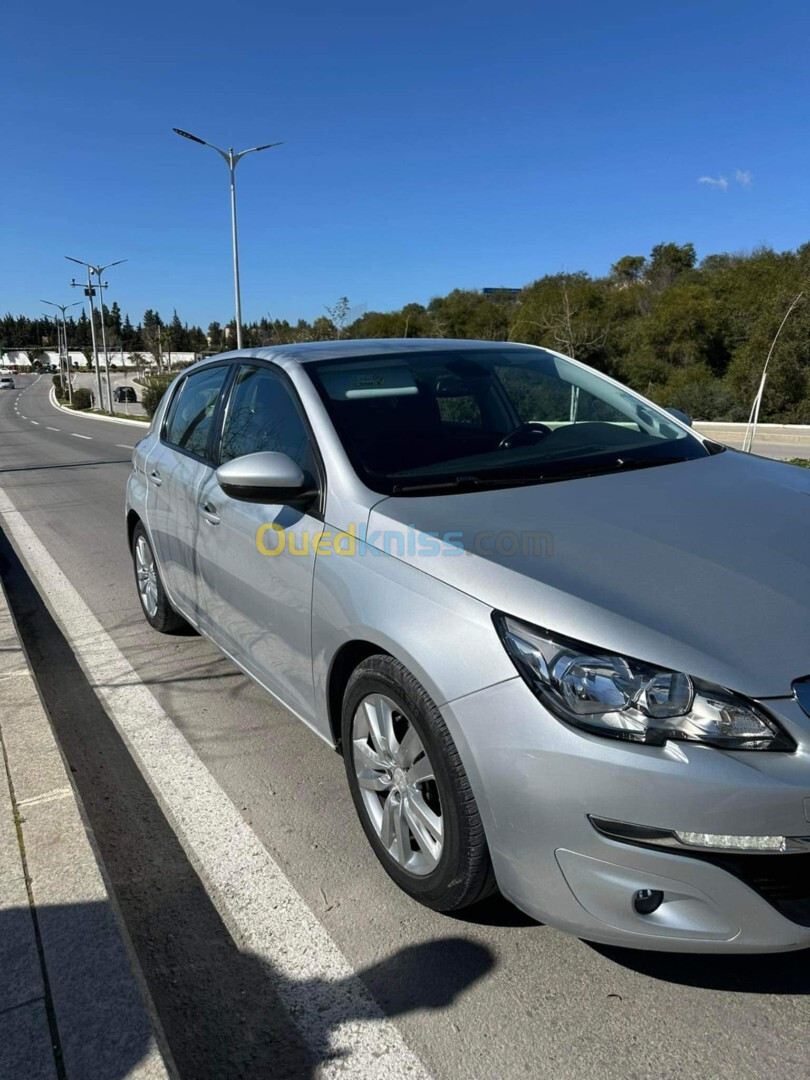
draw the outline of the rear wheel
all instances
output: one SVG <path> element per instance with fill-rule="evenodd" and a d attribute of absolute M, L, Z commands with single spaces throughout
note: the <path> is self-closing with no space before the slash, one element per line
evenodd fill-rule
<path fill-rule="evenodd" d="M 344 757 L 350 789 L 366 836 L 387 873 L 407 894 L 437 911 L 453 911 L 469 906 L 496 889 L 480 815 L 459 755 L 436 705 L 410 672 L 390 656 L 376 654 L 362 663 L 351 676 L 344 697 L 342 723 Z"/>
<path fill-rule="evenodd" d="M 188 625 L 185 620 L 172 607 L 165 593 L 152 547 L 142 523 L 138 522 L 135 527 L 132 538 L 132 552 L 137 590 L 142 609 L 147 620 L 153 628 L 163 633 L 173 633 Z"/>

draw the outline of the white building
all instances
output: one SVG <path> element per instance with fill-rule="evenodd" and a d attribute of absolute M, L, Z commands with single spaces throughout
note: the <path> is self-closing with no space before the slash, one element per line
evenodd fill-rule
<path fill-rule="evenodd" d="M 156 361 L 153 353 L 142 351 L 124 351 L 120 349 L 108 349 L 110 365 L 131 369 L 156 367 Z M 6 369 L 13 367 L 23 370 L 30 370 L 33 363 L 27 350 L 5 350 L 0 356 L 0 368 Z M 175 369 L 192 364 L 197 358 L 197 354 L 190 352 L 163 352 L 163 363 L 166 368 Z M 36 358 L 43 365 L 59 365 L 59 355 L 56 350 L 45 349 L 36 351 Z M 92 368 L 92 358 L 89 365 L 83 351 L 72 349 L 69 352 L 71 366 L 79 369 Z M 104 360 L 103 353 L 99 351 L 100 368 L 104 369 Z"/>

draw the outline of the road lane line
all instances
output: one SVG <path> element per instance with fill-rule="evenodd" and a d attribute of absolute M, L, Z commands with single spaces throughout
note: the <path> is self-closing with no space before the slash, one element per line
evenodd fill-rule
<path fill-rule="evenodd" d="M 88 440 L 92 440 L 93 437 L 75 433 L 69 433 L 74 437 L 76 437 L 82 439 Z"/>
<path fill-rule="evenodd" d="M 127 444 L 115 444 L 117 448 L 121 448 L 130 450 L 134 450 L 134 446 Z"/>
<path fill-rule="evenodd" d="M 29 422 L 35 425 L 38 426 L 39 426 L 39 422 L 32 420 Z"/>
<path fill-rule="evenodd" d="M 430 1080 L 430 1074 L 404 1040 L 398 1028 L 382 1012 L 335 943 L 148 688 L 144 684 L 13 503 L 7 492 L 0 486 L 0 516 L 64 632 L 99 699 L 127 745 L 239 947 L 262 958 L 269 966 L 279 995 L 318 1062 L 319 1080 Z"/>
<path fill-rule="evenodd" d="M 58 432 L 62 429 L 59 429 L 54 427 L 46 426 L 46 430 L 57 432 Z"/>

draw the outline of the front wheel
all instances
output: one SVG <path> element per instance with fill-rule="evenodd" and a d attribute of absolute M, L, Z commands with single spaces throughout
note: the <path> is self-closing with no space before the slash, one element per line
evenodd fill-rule
<path fill-rule="evenodd" d="M 186 622 L 172 607 L 164 590 L 157 564 L 151 544 L 142 523 L 137 522 L 132 537 L 132 552 L 136 583 L 139 598 L 144 615 L 152 627 L 162 633 L 173 633 L 187 626 Z"/>
<path fill-rule="evenodd" d="M 349 786 L 366 836 L 387 873 L 410 896 L 432 909 L 447 912 L 467 907 L 496 890 L 481 818 L 469 782 L 455 746 L 436 705 L 415 678 L 399 662 L 386 655 L 374 655 L 362 663 L 351 676 L 344 696 L 342 722 L 343 751 Z"/>

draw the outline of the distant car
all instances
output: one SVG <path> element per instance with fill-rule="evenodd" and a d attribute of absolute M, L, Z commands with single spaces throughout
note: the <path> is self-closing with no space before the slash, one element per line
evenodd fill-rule
<path fill-rule="evenodd" d="M 137 397 L 133 388 L 128 386 L 121 386 L 114 389 L 113 396 L 115 402 L 137 403 Z"/>
<path fill-rule="evenodd" d="M 14 389 L 15 387 L 14 380 L 9 376 L 0 376 L 0 389 Z"/>

